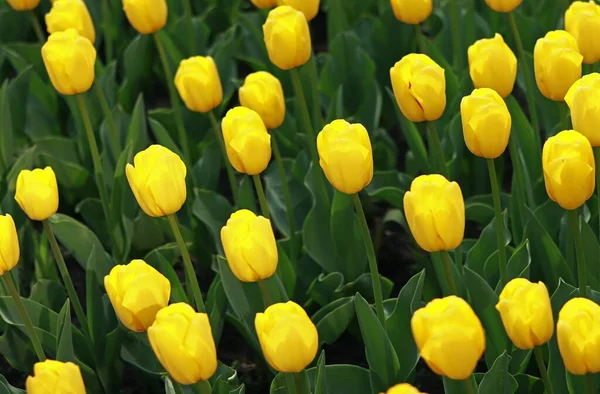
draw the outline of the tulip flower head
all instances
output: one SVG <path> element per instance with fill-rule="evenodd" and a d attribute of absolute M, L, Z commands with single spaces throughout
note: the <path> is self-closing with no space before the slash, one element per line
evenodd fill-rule
<path fill-rule="evenodd" d="M 168 11 L 166 0 L 122 0 L 123 9 L 130 24 L 141 34 L 152 34 L 162 29 L 165 25 L 167 21 Z"/>
<path fill-rule="evenodd" d="M 516 80 L 517 70 L 517 58 L 500 34 L 496 33 L 494 38 L 480 39 L 468 48 L 468 59 L 470 76 L 475 87 L 478 88 L 489 88 L 494 90 L 504 98 L 510 95 L 513 89 Z"/>
<path fill-rule="evenodd" d="M 239 98 L 241 105 L 253 110 L 259 114 L 268 129 L 274 129 L 280 126 L 284 120 L 286 111 L 284 94 L 282 86 L 280 82 L 276 77 L 269 73 L 264 71 L 259 71 L 248 75 L 245 79 L 243 86 L 239 90 Z"/>
<path fill-rule="evenodd" d="M 488 6 L 492 9 L 497 12 L 501 12 L 506 13 L 511 12 L 515 9 L 521 4 L 523 0 L 485 0 Z"/>
<path fill-rule="evenodd" d="M 35 9 L 39 4 L 41 0 L 8 0 L 8 4 L 16 11 L 27 11 Z"/>
<path fill-rule="evenodd" d="M 27 376 L 26 385 L 26 392 L 29 394 L 85 394 L 86 391 L 79 366 L 71 362 L 64 363 L 59 361 L 51 360 L 48 360 L 34 364 L 34 376 Z"/>
<path fill-rule="evenodd" d="M 412 24 L 416 25 L 421 23 L 427 19 L 431 15 L 433 7 L 433 0 L 390 0 L 393 12 L 396 18 L 403 23 Z"/>
<path fill-rule="evenodd" d="M 570 109 L 571 119 L 573 124 L 573 128 L 588 138 L 592 146 L 596 147 L 600 146 L 600 129 L 598 126 L 600 123 L 600 73 L 593 73 L 584 76 L 572 85 L 565 97 L 565 100 Z"/>
<path fill-rule="evenodd" d="M 566 368 L 571 373 L 577 375 L 591 374 L 600 372 L 600 306 L 588 299 L 584 298 L 573 298 L 567 302 L 559 312 L 557 327 L 557 340 L 560 353 Z"/>
<path fill-rule="evenodd" d="M 312 51 L 312 45 L 309 27 L 306 18 L 303 13 L 290 6 L 282 5 L 270 11 L 267 19 L 263 26 L 264 39 L 270 60 L 274 64 L 282 70 L 287 70 L 298 67 L 306 63 L 310 58 Z"/>
<path fill-rule="evenodd" d="M 55 174 L 51 167 L 45 167 L 44 169 L 22 170 L 17 177 L 15 199 L 21 208 L 31 220 L 44 221 L 58 211 L 59 198 L 57 182 Z"/>
<path fill-rule="evenodd" d="M 14 221 L 10 214 L 0 215 L 0 233 L 2 236 L 0 239 L 0 276 L 14 267 L 18 263 L 20 255 L 20 249 L 18 235 Z"/>
<path fill-rule="evenodd" d="M 579 50 L 583 57 L 584 64 L 592 64 L 600 61 L 600 40 L 597 35 L 600 30 L 600 5 L 596 4 L 593 0 L 588 1 L 574 1 L 567 10 L 565 14 L 565 30 L 571 34 L 577 42 Z"/>
<path fill-rule="evenodd" d="M 258 8 L 263 9 L 276 7 L 277 5 L 277 0 L 251 0 L 252 4 Z"/>
<path fill-rule="evenodd" d="M 421 393 L 418 389 L 407 383 L 403 383 L 394 386 L 388 390 L 385 394 L 423 394 L 425 393 Z M 385 393 L 380 393 L 383 394 Z"/>
<path fill-rule="evenodd" d="M 96 37 L 95 28 L 91 17 L 87 7 L 83 0 L 55 0 L 52 5 L 50 12 L 46 14 L 45 18 L 47 29 L 50 34 L 72 28 L 76 29 L 80 36 L 86 37 L 93 45 Z"/>
<path fill-rule="evenodd" d="M 311 21 L 318 13 L 320 5 L 320 0 L 277 0 L 277 5 L 282 6 L 290 6 L 299 11 L 303 13 L 307 21 Z"/>
<path fill-rule="evenodd" d="M 187 108 L 191 111 L 205 113 L 210 111 L 217 107 L 222 103 L 223 95 L 223 91 L 220 79 L 216 65 L 212 57 L 208 56 L 204 57 L 199 56 L 195 56 L 188 59 L 182 60 L 176 73 L 174 83 L 179 93 Z"/>

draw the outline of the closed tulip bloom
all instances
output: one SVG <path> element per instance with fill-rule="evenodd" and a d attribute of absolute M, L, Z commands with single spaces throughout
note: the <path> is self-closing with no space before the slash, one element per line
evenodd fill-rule
<path fill-rule="evenodd" d="M 407 383 L 403 383 L 394 386 L 388 390 L 385 394 L 423 394 L 425 393 L 421 393 L 418 389 Z"/>
<path fill-rule="evenodd" d="M 290 6 L 303 13 L 307 21 L 312 20 L 318 13 L 320 5 L 320 0 L 278 0 L 278 5 Z"/>
<path fill-rule="evenodd" d="M 501 96 L 494 90 L 487 88 L 475 89 L 472 94 L 463 98 L 460 105 L 463 133 L 465 142 L 469 150 L 475 155 L 483 158 L 494 159 L 500 156 L 505 150 L 508 144 L 511 128 L 511 116 L 505 103 Z"/>
<path fill-rule="evenodd" d="M 216 349 L 207 313 L 196 313 L 190 305 L 183 303 L 176 303 L 160 310 L 156 315 L 156 319 L 148 331 L 148 339 L 159 361 L 175 381 L 185 385 L 191 385 L 201 380 L 206 381 L 214 374 L 217 368 L 217 358 Z"/>
<path fill-rule="evenodd" d="M 256 282 L 270 277 L 275 273 L 278 263 L 278 250 L 270 220 L 245 209 L 232 213 L 225 226 L 221 230 L 221 239 L 227 261 L 234 275 L 242 282 Z"/>
<path fill-rule="evenodd" d="M 43 169 L 23 170 L 19 173 L 16 184 L 15 199 L 21 208 L 31 220 L 44 221 L 58 211 L 59 198 L 57 182 L 55 174 L 51 167 L 46 167 Z"/>
<path fill-rule="evenodd" d="M 29 394 L 85 394 L 86 391 L 79 366 L 71 362 L 64 363 L 59 361 L 52 360 L 48 360 L 34 364 L 34 375 L 26 378 L 26 392 Z"/>
<path fill-rule="evenodd" d="M 537 40 L 534 50 L 534 66 L 537 85 L 542 94 L 549 99 L 556 101 L 563 101 L 566 94 L 569 89 L 582 75 L 582 63 L 583 57 L 579 52 L 577 43 L 571 34 L 565 31 L 558 30 L 548 32 L 545 37 Z"/>
<path fill-rule="evenodd" d="M 265 170 L 269 163 L 271 156 L 271 137 L 266 128 L 259 114 L 249 108 L 238 106 L 228 111 L 222 122 L 222 130 L 226 148 L 227 155 L 231 164 L 237 171 L 251 175 L 256 175 Z"/>
<path fill-rule="evenodd" d="M 3 275 L 7 271 L 11 270 L 18 263 L 20 255 L 19 239 L 13 218 L 9 213 L 5 215 L 0 215 L 0 234 L 3 234 L 0 238 L 0 275 Z"/>
<path fill-rule="evenodd" d="M 396 18 L 403 23 L 412 24 L 419 24 L 426 20 L 431 15 L 433 7 L 432 0 L 390 0 L 393 12 Z"/>
<path fill-rule="evenodd" d="M 179 93 L 187 108 L 191 111 L 205 113 L 210 111 L 217 107 L 221 104 L 223 97 L 223 92 L 220 79 L 216 65 L 212 57 L 208 56 L 204 57 L 199 56 L 195 56 L 188 59 L 182 60 L 176 73 L 175 80 L 175 85 Z"/>
<path fill-rule="evenodd" d="M 271 62 L 281 69 L 288 70 L 305 64 L 310 58 L 312 51 L 310 32 L 307 21 L 303 13 L 290 6 L 280 6 L 270 11 L 267 19 L 263 26 L 264 40 Z"/>
<path fill-rule="evenodd" d="M 280 372 L 293 373 L 302 372 L 314 359 L 318 349 L 318 333 L 316 327 L 302 307 L 291 301 L 284 303 L 273 304 L 266 309 L 264 313 L 257 313 L 255 319 L 255 327 L 264 356 L 271 367 Z"/>
<path fill-rule="evenodd" d="M 595 165 L 593 151 L 588 139 L 576 131 L 567 130 L 561 132 L 547 140 L 544 145 L 542 159 L 545 184 L 548 196 L 566 210 L 573 210 L 579 208 L 592 196 L 595 186 Z"/>
<path fill-rule="evenodd" d="M 410 190 L 404 195 L 404 211 L 410 230 L 419 246 L 428 252 L 434 252 L 454 249 L 459 246 L 463 239 L 465 226 L 465 210 L 463 197 L 459 185 L 455 182 L 450 182 L 441 175 L 436 174 L 432 175 L 422 175 L 413 180 Z"/>
<path fill-rule="evenodd" d="M 522 2 L 524 0 L 485 0 L 488 6 L 492 9 L 497 12 L 502 12 L 507 13 L 512 11 L 518 7 Z"/>
<path fill-rule="evenodd" d="M 485 349 L 485 334 L 479 319 L 467 302 L 457 296 L 450 296 L 440 299 L 436 299 L 430 302 L 424 307 L 416 311 L 411 320 L 411 328 L 414 339 L 421 356 L 429 366 L 436 374 L 446 376 L 452 379 L 461 380 L 467 379 L 473 372 Z"/>
<path fill-rule="evenodd" d="M 358 123 L 351 124 L 344 120 L 338 119 L 325 126 L 317 138 L 317 147 L 320 160 L 319 163 L 330 183 L 339 191 L 346 194 L 355 194 L 365 188 L 371 181 L 373 177 L 373 157 L 370 139 L 367 131 L 364 126 Z"/>
<path fill-rule="evenodd" d="M 7 0 L 10 6 L 16 11 L 27 11 L 31 10 L 35 8 L 39 5 L 40 1 L 41 0 Z"/>
<path fill-rule="evenodd" d="M 252 4 L 261 9 L 277 7 L 277 0 L 251 0 Z"/>
<path fill-rule="evenodd" d="M 565 30 L 571 34 L 577 42 L 579 50 L 583 57 L 583 62 L 587 64 L 592 64 L 600 60 L 600 41 L 597 36 L 600 29 L 600 6 L 592 0 L 588 2 L 582 1 L 576 1 L 572 3 L 566 12 L 565 17 Z"/>
<path fill-rule="evenodd" d="M 245 79 L 243 86 L 239 90 L 239 99 L 242 106 L 252 109 L 259 114 L 268 129 L 274 129 L 280 126 L 284 120 L 286 111 L 284 94 L 281 83 L 276 77 L 269 73 L 264 71 L 260 71 L 248 75 Z"/>
<path fill-rule="evenodd" d="M 510 95 L 513 89 L 516 80 L 517 70 L 517 59 L 511 49 L 504 41 L 502 36 L 496 33 L 494 38 L 484 39 L 480 39 L 468 48 L 468 59 L 470 76 L 475 87 L 478 88 L 489 88 L 494 90 L 504 98 Z"/>
<path fill-rule="evenodd" d="M 168 11 L 166 0 L 122 0 L 123 8 L 129 22 L 140 34 L 152 34 L 162 29 L 165 25 L 167 21 Z"/>
<path fill-rule="evenodd" d="M 570 109 L 571 119 L 573 124 L 573 128 L 582 134 L 587 137 L 593 147 L 600 147 L 600 129 L 598 126 L 600 123 L 600 73 L 593 73 L 584 76 L 572 85 L 564 98 Z"/>
<path fill-rule="evenodd" d="M 573 298 L 567 302 L 559 312 L 557 327 L 557 339 L 560 353 L 566 368 L 571 373 L 577 375 L 581 375 L 600 372 L 600 306 L 588 299 L 584 298 Z"/>
<path fill-rule="evenodd" d="M 86 5 L 83 0 L 57 0 L 53 2 L 50 12 L 46 14 L 45 18 L 47 29 L 50 34 L 72 28 L 76 29 L 79 34 L 87 38 L 94 44 L 96 38 L 95 29 L 93 22 Z"/>
<path fill-rule="evenodd" d="M 510 281 L 504 288 L 500 295 L 496 308 L 500 313 L 504 327 L 508 335 L 517 348 L 527 350 L 544 344 L 550 340 L 554 332 L 554 322 L 548 290 L 543 282 L 533 283 L 523 278 L 517 278 Z"/>
<path fill-rule="evenodd" d="M 154 321 L 158 311 L 167 306 L 170 298 L 171 288 L 169 280 L 156 270 L 142 260 L 133 260 L 127 265 L 116 265 L 104 279 L 104 285 L 112 305 L 122 323 L 130 330 L 140 332 L 146 331 Z"/>
<path fill-rule="evenodd" d="M 126 175 L 133 193 L 139 205 L 146 214 L 153 217 L 159 217 L 168 215 L 178 212 L 185 202 L 187 194 L 185 178 L 187 173 L 186 165 L 177 154 L 160 145 L 154 145 L 136 154 L 134 158 L 134 165 L 126 164 Z"/>
<path fill-rule="evenodd" d="M 90 40 L 83 36 L 80 36 L 74 28 L 70 28 L 64 31 L 53 33 L 42 47 L 42 57 L 50 79 L 55 89 L 60 93 L 64 95 L 73 95 L 83 93 L 90 89 L 95 78 L 94 67 L 96 59 L 96 51 Z"/>
<path fill-rule="evenodd" d="M 404 57 L 391 68 L 390 73 L 392 85 L 396 100 L 404 116 L 413 122 L 432 121 L 436 120 L 442 116 L 446 105 L 446 85 L 444 69 L 425 54 L 409 54 Z"/>

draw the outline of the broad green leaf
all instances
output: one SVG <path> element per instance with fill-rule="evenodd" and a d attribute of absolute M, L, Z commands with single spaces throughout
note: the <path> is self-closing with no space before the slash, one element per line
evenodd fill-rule
<path fill-rule="evenodd" d="M 318 358 L 317 365 L 315 369 L 314 388 L 314 394 L 328 394 L 327 387 L 326 364 L 325 351 L 322 351 L 320 357 Z"/>
<path fill-rule="evenodd" d="M 486 262 L 491 255 L 498 250 L 498 245 L 496 227 L 496 220 L 495 216 L 490 223 L 485 227 L 476 243 L 468 252 L 465 265 L 468 267 L 480 276 L 485 277 L 485 266 Z M 504 226 L 504 240 L 505 246 L 509 244 L 511 239 L 511 235 L 507 227 L 507 216 L 506 212 L 503 216 Z"/>
<path fill-rule="evenodd" d="M 230 216 L 234 212 L 233 208 L 227 200 L 222 196 L 214 192 L 207 190 L 201 190 L 195 189 L 195 196 L 196 196 L 193 207 L 193 214 L 209 228 L 217 247 L 219 253 L 224 253 L 220 237 L 220 233 L 222 228 L 226 223 Z"/>
<path fill-rule="evenodd" d="M 344 279 L 342 274 L 338 272 L 334 272 L 326 275 L 322 274 L 317 276 L 309 286 L 308 293 L 312 299 L 321 305 L 325 305 L 339 298 L 352 296 L 357 292 L 370 301 L 374 301 L 372 283 L 370 274 L 366 273 L 353 282 L 348 283 L 344 283 Z M 380 277 L 381 281 L 383 297 L 384 299 L 388 297 L 392 290 L 393 284 L 390 280 L 384 277 Z"/>
<path fill-rule="evenodd" d="M 532 394 L 543 393 L 544 389 L 543 381 L 537 377 L 521 373 L 514 376 L 518 384 L 518 389 L 515 394 Z"/>
<path fill-rule="evenodd" d="M 529 242 L 526 238 L 519 246 L 517 246 L 511 257 L 509 259 L 507 265 L 507 281 L 520 277 L 528 279 L 529 277 L 529 267 L 531 263 L 531 259 L 529 251 Z"/>
<path fill-rule="evenodd" d="M 130 331 L 128 331 L 121 348 L 120 355 L 123 360 L 147 373 L 154 375 L 164 374 L 164 369 L 156 357 L 148 341 L 146 333 L 137 333 Z"/>
<path fill-rule="evenodd" d="M 0 382 L 5 386 L 3 387 L 7 389 L 6 394 L 26 394 L 26 392 L 25 391 L 10 385 L 4 376 L 0 375 Z"/>
<path fill-rule="evenodd" d="M 171 303 L 182 302 L 189 303 L 189 302 L 182 284 L 173 266 L 172 259 L 170 260 L 165 256 L 164 249 L 158 248 L 147 254 L 144 260 L 147 263 L 163 274 L 171 282 Z"/>
<path fill-rule="evenodd" d="M 11 115 L 11 107 L 9 97 L 8 81 L 5 81 L 0 90 L 0 174 L 5 174 L 8 170 L 13 160 L 14 149 L 13 138 L 14 133 Z"/>
<path fill-rule="evenodd" d="M 317 328 L 319 335 L 319 341 L 320 345 L 325 344 L 333 344 L 342 334 L 346 329 L 354 317 L 354 299 L 351 297 L 346 297 L 334 301 L 317 311 L 311 318 Z"/>
<path fill-rule="evenodd" d="M 509 366 L 511 358 L 505 351 L 496 359 L 491 367 L 482 380 L 479 387 L 479 394 L 514 394 L 518 388 L 518 384 L 514 377 L 510 373 Z"/>
<path fill-rule="evenodd" d="M 338 365 L 329 365 L 325 366 L 325 371 L 327 376 L 326 389 L 325 394 L 364 394 L 372 392 L 369 380 L 369 370 L 353 365 L 340 364 Z M 286 380 L 284 374 L 280 373 L 272 381 L 270 393 L 275 394 L 288 394 Z M 318 372 L 318 365 L 317 368 L 309 368 L 307 371 L 309 379 L 311 383 L 311 387 L 316 391 L 315 383 Z"/>
<path fill-rule="evenodd" d="M 217 345 L 219 344 L 226 316 L 226 310 L 228 306 L 228 301 L 220 275 L 217 274 L 210 287 L 206 299 L 206 307 L 211 325 L 214 340 Z"/>
<path fill-rule="evenodd" d="M 66 361 L 76 362 L 73 345 L 71 318 L 70 306 L 71 307 L 69 299 L 68 298 L 58 316 L 56 331 L 57 342 L 56 347 L 57 348 L 56 359 L 59 361 L 68 362 Z"/>
<path fill-rule="evenodd" d="M 444 394 L 463 394 L 471 392 L 476 393 L 478 392 L 476 381 L 473 375 L 469 379 L 460 381 L 454 380 L 444 376 L 443 378 Z M 470 389 L 466 387 L 468 385 L 472 387 Z"/>
<path fill-rule="evenodd" d="M 34 284 L 31 289 L 30 299 L 43 305 L 58 313 L 62 308 L 66 300 L 66 291 L 62 284 L 54 280 L 41 279 Z"/>

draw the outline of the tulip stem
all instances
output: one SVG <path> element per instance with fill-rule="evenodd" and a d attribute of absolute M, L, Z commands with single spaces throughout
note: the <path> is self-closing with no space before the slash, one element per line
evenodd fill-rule
<path fill-rule="evenodd" d="M 560 118 L 562 130 L 568 130 L 570 129 L 569 125 L 568 114 L 568 107 L 566 103 L 564 102 L 558 102 Z"/>
<path fill-rule="evenodd" d="M 361 201 L 357 193 L 352 196 L 356 212 L 359 218 L 360 223 L 366 248 L 369 266 L 373 290 L 377 315 L 381 324 L 385 329 L 385 317 L 384 313 L 382 289 L 378 269 L 375 252 L 369 229 L 364 212 Z"/>
<path fill-rule="evenodd" d="M 214 132 L 222 153 L 224 163 L 232 192 L 234 202 L 238 206 L 238 186 L 232 166 L 229 161 L 224 143 L 223 135 L 222 134 L 216 118 L 213 111 L 210 111 L 208 114 Z"/>
<path fill-rule="evenodd" d="M 290 260 L 294 263 L 296 258 L 295 237 L 295 229 L 293 207 L 289 185 L 287 181 L 286 173 L 283 161 L 275 135 L 273 135 L 271 139 L 273 151 L 281 180 L 286 209 L 291 247 L 290 248 Z"/>
<path fill-rule="evenodd" d="M 592 373 L 587 373 L 586 376 L 586 382 L 587 390 L 589 394 L 594 394 L 596 393 L 594 379 L 594 374 Z"/>
<path fill-rule="evenodd" d="M 546 394 L 553 394 L 552 385 L 548 375 L 543 356 L 541 347 L 536 346 L 533 350 L 538 367 L 543 381 L 544 387 L 545 385 Z"/>
<path fill-rule="evenodd" d="M 435 149 L 436 153 L 438 157 L 437 157 L 439 164 L 439 173 L 445 177 L 449 178 L 447 165 L 441 142 L 434 122 L 430 121 L 428 125 L 430 133 L 430 149 Z"/>
<path fill-rule="evenodd" d="M 454 54 L 453 61 L 454 68 L 457 72 L 462 69 L 462 56 L 463 54 L 461 46 L 460 26 L 458 0 L 450 0 L 450 6 L 451 28 Z"/>
<path fill-rule="evenodd" d="M 583 243 L 579 223 L 579 214 L 577 210 L 570 210 L 567 212 L 570 232 L 573 236 L 575 241 L 575 246 L 577 258 L 577 262 L 579 285 L 580 297 L 586 297 L 587 284 L 586 283 L 586 266 Z"/>
<path fill-rule="evenodd" d="M 500 278 L 500 289 L 507 283 L 506 260 L 505 240 L 504 231 L 504 223 L 502 215 L 502 211 L 498 181 L 495 166 L 495 161 L 492 159 L 487 159 L 488 168 L 492 192 L 494 207 L 497 240 Z"/>
<path fill-rule="evenodd" d="M 426 50 L 425 45 L 425 40 L 424 36 L 422 32 L 422 29 L 420 24 L 415 24 L 414 26 L 417 45 L 417 51 L 420 53 L 425 54 Z"/>
<path fill-rule="evenodd" d="M 254 175 L 252 176 L 261 209 L 262 213 L 262 216 L 270 220 L 270 216 L 265 194 L 263 186 L 261 179 L 259 175 Z"/>
<path fill-rule="evenodd" d="M 473 375 L 467 379 L 463 380 L 465 389 L 465 394 L 476 394 L 478 391 L 476 382 Z"/>
<path fill-rule="evenodd" d="M 103 0 L 102 6 L 103 20 L 104 38 L 105 60 L 106 65 L 111 61 L 112 57 L 113 49 L 113 44 L 112 40 L 110 36 L 111 18 L 110 11 L 109 0 Z"/>
<path fill-rule="evenodd" d="M 460 249 L 460 245 L 455 249 L 454 254 L 454 261 L 459 271 L 459 272 L 464 273 L 464 270 L 462 262 L 462 252 Z"/>
<path fill-rule="evenodd" d="M 107 121 L 110 132 L 110 139 L 113 151 L 116 158 L 118 158 L 121 152 L 121 149 L 119 136 L 110 107 L 107 100 L 103 90 L 101 86 L 96 82 L 94 87 L 103 112 Z"/>
<path fill-rule="evenodd" d="M 268 288 L 266 282 L 266 280 L 260 280 L 257 282 L 263 299 L 265 309 L 269 307 L 269 306 L 273 304 Z"/>
<path fill-rule="evenodd" d="M 202 381 L 197 382 L 194 386 L 195 391 L 199 394 L 211 394 L 212 390 L 211 386 L 209 382 L 204 380 L 200 380 Z"/>
<path fill-rule="evenodd" d="M 174 380 L 174 378 L 170 377 L 170 380 L 173 386 L 174 390 L 176 394 L 184 394 L 183 388 L 181 384 Z"/>
<path fill-rule="evenodd" d="M 440 251 L 442 261 L 444 268 L 445 274 L 448 284 L 450 295 L 457 295 L 458 293 L 457 288 L 452 271 L 451 265 L 452 263 L 448 251 Z"/>
<path fill-rule="evenodd" d="M 323 125 L 323 121 L 321 109 L 321 105 L 320 94 L 318 86 L 318 75 L 316 58 L 313 52 L 308 65 L 309 76 L 311 84 L 311 90 L 313 109 L 313 121 L 316 125 L 315 129 L 320 129 Z"/>
<path fill-rule="evenodd" d="M 180 230 L 178 220 L 176 214 L 169 214 L 167 218 L 177 243 L 181 253 L 187 278 L 190 284 L 197 311 L 205 314 L 206 310 L 199 284 L 197 279 L 191 259 L 186 245 Z"/>
<path fill-rule="evenodd" d="M 184 0 L 184 11 L 186 19 L 187 25 L 188 33 L 190 48 L 190 56 L 194 56 L 196 49 L 196 42 L 194 28 L 193 19 L 193 12 L 191 2 L 190 0 Z"/>
<path fill-rule="evenodd" d="M 302 393 L 298 391 L 296 383 L 295 373 L 285 373 L 287 389 L 289 394 L 300 394 Z"/>
<path fill-rule="evenodd" d="M 38 40 L 42 45 L 46 42 L 46 38 L 45 34 L 44 34 L 40 24 L 34 11 L 32 10 L 33 11 L 29 11 L 29 14 L 32 26 L 36 36 Z"/>
<path fill-rule="evenodd" d="M 39 361 L 45 361 L 46 359 L 41 343 L 30 318 L 23 304 L 11 275 L 10 270 L 2 275 L 3 283 L 7 287 L 20 315 L 23 320 L 24 325 L 27 331 Z"/>

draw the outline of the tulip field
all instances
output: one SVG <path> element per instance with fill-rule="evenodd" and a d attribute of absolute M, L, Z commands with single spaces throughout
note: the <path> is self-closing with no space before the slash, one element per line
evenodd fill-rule
<path fill-rule="evenodd" d="M 0 394 L 545 394 L 600 394 L 600 169 L 600 0 L 0 0 Z"/>

